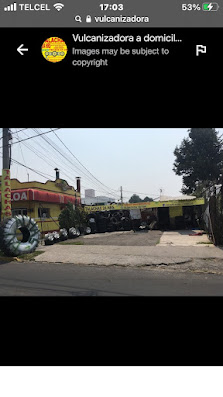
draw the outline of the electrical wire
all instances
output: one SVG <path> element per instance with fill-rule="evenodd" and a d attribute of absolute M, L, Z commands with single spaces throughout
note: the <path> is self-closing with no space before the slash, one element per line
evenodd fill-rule
<path fill-rule="evenodd" d="M 145 193 L 132 191 L 128 191 L 123 189 L 123 192 L 129 193 L 140 194 L 148 196 L 155 196 L 158 194 Z"/>
<path fill-rule="evenodd" d="M 103 186 L 107 189 L 109 189 L 109 191 L 104 189 L 101 190 L 101 192 L 106 192 L 104 193 L 118 197 L 120 196 L 115 192 L 119 191 L 111 188 L 110 188 L 97 179 L 79 160 L 70 150 L 59 137 L 55 132 L 55 129 L 51 129 L 50 131 L 44 132 L 40 132 L 36 129 L 32 129 L 38 134 L 31 137 L 29 137 L 25 139 L 18 139 L 18 142 L 13 143 L 20 143 L 20 148 L 21 146 L 21 141 L 24 145 L 28 145 L 22 142 L 29 140 L 27 139 L 29 139 L 40 136 L 55 150 L 64 158 L 63 152 L 62 154 L 61 151 L 57 149 L 57 144 L 55 148 L 48 140 L 47 140 L 41 135 L 44 135 L 51 132 L 54 132 L 54 134 L 57 138 L 69 152 L 76 161 L 94 178 L 93 180 L 79 168 L 80 167 L 75 166 L 79 171 L 85 175 L 88 180 L 92 183 L 94 179 L 98 185 L 98 183 Z M 146 193 L 129 191 L 124 190 L 126 193 L 143 194 L 150 196 L 154 196 L 156 194 L 150 194 Z M 36 155 L 41 156 L 41 152 L 39 151 L 38 150 L 39 154 L 37 154 L 37 149 L 32 148 L 32 150 L 29 146 L 29 149 L 33 151 Z M 18 131 L 23 131 L 23 132 L 28 129 L 23 128 L 23 129 L 14 132 L 10 130 L 10 132 L 14 134 L 20 132 Z M 45 158 L 41 157 L 47 163 L 52 167 L 52 163 L 47 162 Z M 24 162 L 25 163 L 24 157 L 22 152 L 22 154 Z M 40 146 L 44 149 L 41 145 L 38 146 Z M 123 198 L 127 198 L 126 196 Z M 68 176 L 67 173 L 66 176 Z M 98 188 L 97 191 L 99 191 Z"/>
<path fill-rule="evenodd" d="M 69 152 L 78 162 L 88 173 L 102 185 L 109 189 L 109 190 L 114 191 L 112 190 L 116 191 L 115 190 L 110 188 L 101 182 L 86 168 L 78 159 L 70 150 L 58 136 L 54 131 L 54 134 L 63 145 Z"/>
<path fill-rule="evenodd" d="M 42 133 L 38 135 L 35 135 L 25 139 L 21 140 L 17 142 L 12 143 L 11 145 L 14 145 L 18 143 L 23 142 L 27 140 L 35 138 L 39 136 L 40 135 L 44 135 L 54 131 L 55 130 L 50 130 L 52 131 L 49 131 Z M 0 149 L 1 149 L 6 146 L 9 146 L 7 145 L 3 145 L 5 146 L 1 146 Z M 56 130 L 60 129 L 58 128 L 54 129 Z"/>
<path fill-rule="evenodd" d="M 19 131 L 11 131 L 13 130 L 9 129 L 9 132 L 13 135 L 17 133 L 28 129 L 29 128 L 22 128 L 24 129 L 20 129 Z"/>
<path fill-rule="evenodd" d="M 23 153 L 22 148 L 21 142 L 19 143 L 22 156 L 23 160 L 23 161 L 26 167 L 26 164 Z M 19 140 L 20 140 L 19 136 L 18 131 L 16 132 L 18 139 Z M 27 174 L 28 176 L 27 166 L 26 169 Z M 10 144 L 10 148 L 11 150 L 11 146 Z M 10 158 L 11 160 L 11 155 Z"/>
<path fill-rule="evenodd" d="M 52 176 L 46 173 L 43 173 L 32 168 L 25 165 L 14 159 L 11 159 L 13 163 L 15 163 L 26 168 L 27 168 L 32 171 L 38 174 L 46 179 L 48 179 L 48 177 L 52 178 Z M 47 176 L 47 177 L 45 176 L 46 174 Z"/>
<path fill-rule="evenodd" d="M 62 150 L 59 150 L 57 144 L 56 146 L 54 142 L 53 142 L 53 146 L 55 150 L 59 151 L 60 154 L 64 156 L 65 156 L 66 159 L 67 157 L 67 155 L 60 151 Z M 87 175 L 87 174 L 76 165 L 74 166 L 89 179 L 90 178 L 90 181 L 93 181 L 92 178 Z M 45 140 L 47 140 L 48 144 L 51 145 L 52 145 L 52 143 L 48 142 L 51 140 L 49 138 L 41 137 Z M 104 189 L 102 190 L 107 193 L 108 193 L 108 191 Z M 98 182 L 102 184 L 99 180 L 97 183 L 97 187 L 98 186 Z M 85 167 L 80 163 L 83 167 L 84 168 L 87 168 Z M 109 188 L 107 189 L 111 190 L 113 189 Z M 86 169 L 88 173 L 89 172 L 90 173 L 87 169 Z M 70 161 L 68 162 L 72 164 Z M 110 190 L 109 193 L 110 194 L 111 194 Z M 113 192 L 112 194 L 114 194 Z"/>
<path fill-rule="evenodd" d="M 71 166 L 72 168 L 73 163 L 67 158 L 67 154 L 63 153 L 60 149 L 58 149 L 57 145 L 53 142 L 49 142 L 49 139 L 44 139 L 47 137 L 42 137 L 51 147 L 63 157 L 63 160 L 65 160 L 69 162 L 69 166 Z M 92 178 L 89 176 L 82 170 L 76 165 L 75 164 L 75 168 L 77 168 L 81 173 L 81 174 L 85 175 L 86 178 L 92 183 L 96 184 L 97 187 L 99 183 L 103 185 L 100 181 L 98 182 L 93 182 Z M 101 192 L 102 191 L 106 193 L 115 195 L 109 191 L 101 188 Z M 35 132 L 38 132 L 36 129 Z M 111 190 L 113 189 L 108 188 Z M 118 196 L 117 193 L 116 196 Z"/>

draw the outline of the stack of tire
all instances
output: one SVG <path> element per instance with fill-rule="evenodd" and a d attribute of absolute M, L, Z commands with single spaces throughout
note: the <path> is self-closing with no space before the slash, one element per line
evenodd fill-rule
<path fill-rule="evenodd" d="M 104 214 L 99 214 L 97 217 L 97 229 L 98 233 L 105 233 L 107 230 L 107 220 L 106 216 L 102 215 Z"/>
<path fill-rule="evenodd" d="M 73 239 L 74 238 L 79 237 L 81 234 L 80 230 L 78 228 L 72 227 L 71 229 L 70 227 L 68 234 L 69 238 Z"/>
<path fill-rule="evenodd" d="M 60 240 L 63 241 L 67 240 L 68 238 L 68 233 L 66 229 L 64 228 L 62 229 L 60 229 Z"/>
<path fill-rule="evenodd" d="M 45 245 L 53 245 L 55 241 L 54 242 L 54 237 L 52 233 L 47 233 L 46 235 L 45 233 L 44 241 Z"/>
<path fill-rule="evenodd" d="M 88 218 L 88 222 L 89 226 L 91 229 L 91 233 L 94 234 L 98 231 L 97 230 L 96 218 L 95 214 L 89 214 Z"/>
<path fill-rule="evenodd" d="M 132 227 L 131 219 L 130 218 L 125 216 L 126 217 L 122 217 L 121 219 L 122 221 L 123 230 L 126 231 L 130 231 Z"/>
<path fill-rule="evenodd" d="M 27 216 L 18 215 L 14 217 L 6 219 L 0 223 L 0 247 L 3 252 L 8 256 L 18 256 L 24 254 L 31 253 L 35 251 L 39 243 L 40 239 L 40 232 L 37 224 L 34 219 Z M 17 235 L 17 229 L 22 233 L 22 240 L 18 240 Z"/>
<path fill-rule="evenodd" d="M 119 230 L 119 223 L 117 217 L 113 215 L 113 216 L 110 217 L 110 220 L 108 226 L 109 231 L 111 231 L 111 232 Z"/>

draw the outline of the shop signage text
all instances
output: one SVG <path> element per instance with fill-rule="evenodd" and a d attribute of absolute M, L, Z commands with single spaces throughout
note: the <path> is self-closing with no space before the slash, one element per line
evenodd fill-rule
<path fill-rule="evenodd" d="M 10 170 L 8 169 L 3 169 L 2 172 L 2 181 L 1 185 L 2 199 L 1 198 L 2 206 L 2 219 L 9 218 L 12 216 L 11 207 L 11 191 L 10 174 Z"/>

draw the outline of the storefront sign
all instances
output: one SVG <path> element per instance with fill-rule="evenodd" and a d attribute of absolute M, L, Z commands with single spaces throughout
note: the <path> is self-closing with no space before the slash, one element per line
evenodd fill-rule
<path fill-rule="evenodd" d="M 10 170 L 8 169 L 4 169 L 2 170 L 1 187 L 1 192 L 2 214 L 2 219 L 8 218 L 12 217 L 11 204 L 11 191 Z"/>
<path fill-rule="evenodd" d="M 24 191 L 20 191 L 16 192 L 12 192 L 11 197 L 11 201 L 18 201 L 27 200 L 27 193 Z"/>
<path fill-rule="evenodd" d="M 13 202 L 20 201 L 26 201 L 27 199 L 27 192 L 25 191 L 20 190 L 22 191 L 17 190 L 19 191 L 11 191 L 11 201 L 15 201 Z M 8 192 L 9 194 L 9 191 Z"/>
<path fill-rule="evenodd" d="M 157 201 L 141 203 L 132 203 L 107 205 L 95 206 L 85 206 L 84 210 L 87 212 L 105 211 L 118 210 L 144 209 L 149 208 L 172 207 L 194 206 L 195 205 L 203 205 L 205 201 L 203 198 L 196 198 L 198 199 L 186 200 L 174 200 L 162 202 Z"/>

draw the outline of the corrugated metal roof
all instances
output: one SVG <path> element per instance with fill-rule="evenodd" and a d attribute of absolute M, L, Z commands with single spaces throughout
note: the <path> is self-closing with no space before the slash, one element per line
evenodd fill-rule
<path fill-rule="evenodd" d="M 182 196 L 160 196 L 159 202 L 160 201 L 164 201 L 179 200 L 191 200 L 196 199 L 196 196 L 180 195 Z"/>

